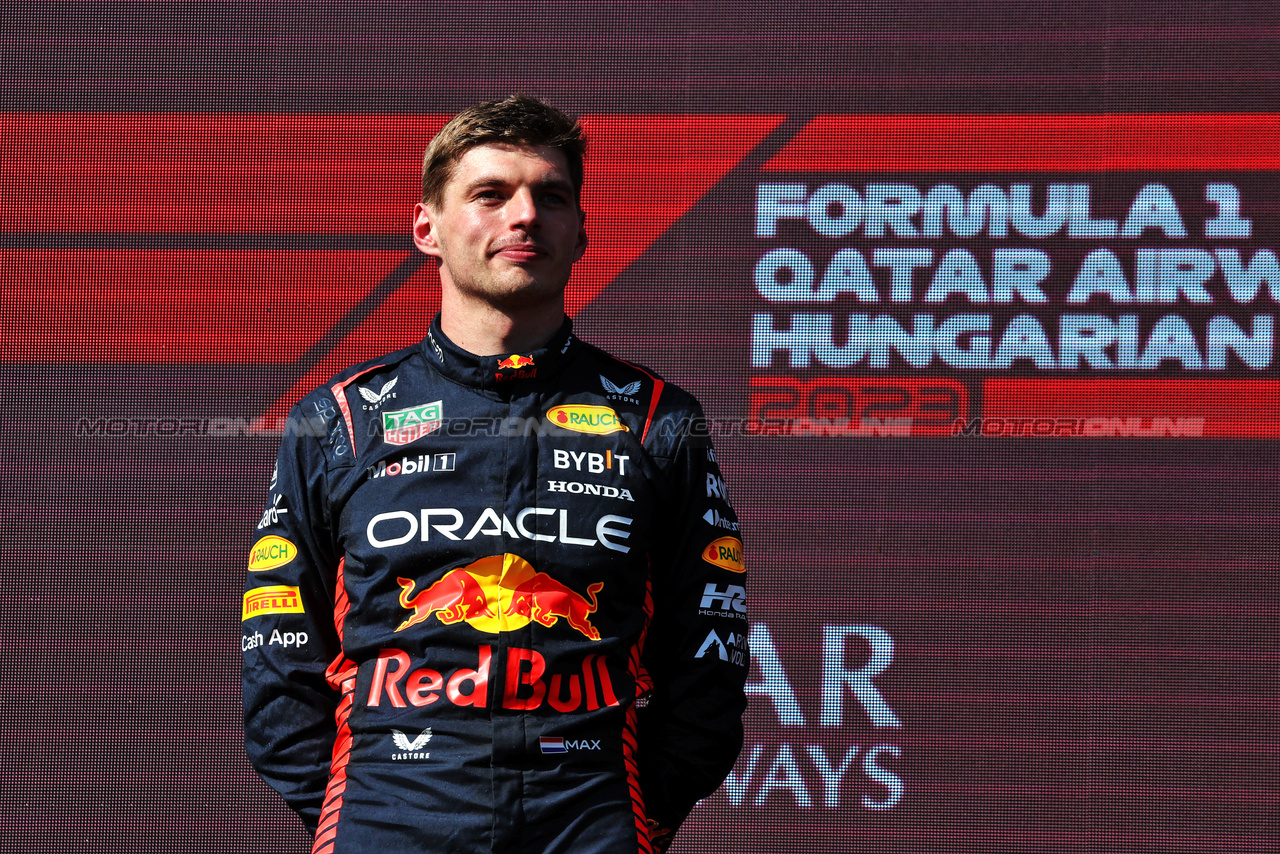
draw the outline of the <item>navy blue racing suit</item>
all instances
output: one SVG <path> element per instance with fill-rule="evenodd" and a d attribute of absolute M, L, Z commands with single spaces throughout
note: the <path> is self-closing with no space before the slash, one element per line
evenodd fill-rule
<path fill-rule="evenodd" d="M 535 352 L 477 358 L 447 341 L 436 319 L 422 343 L 345 371 L 301 401 L 291 412 L 250 556 L 242 609 L 243 691 L 247 751 L 256 770 L 316 832 L 314 852 L 604 852 L 663 851 L 693 805 L 720 785 L 740 750 L 748 659 L 746 601 L 740 535 L 697 401 L 681 389 L 573 337 L 568 319 L 548 346 Z"/>

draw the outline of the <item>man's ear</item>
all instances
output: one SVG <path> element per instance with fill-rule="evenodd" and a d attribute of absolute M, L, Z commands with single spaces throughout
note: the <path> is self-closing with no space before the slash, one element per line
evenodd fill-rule
<path fill-rule="evenodd" d="M 425 254 L 438 258 L 440 257 L 440 250 L 436 238 L 437 232 L 433 225 L 436 215 L 427 204 L 421 202 L 415 205 L 413 225 L 413 238 L 415 246 Z"/>

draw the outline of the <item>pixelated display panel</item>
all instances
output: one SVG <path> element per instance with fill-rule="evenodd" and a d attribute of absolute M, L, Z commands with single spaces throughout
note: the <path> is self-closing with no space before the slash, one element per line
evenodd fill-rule
<path fill-rule="evenodd" d="M 469 101 L 523 89 L 583 114 L 593 141 L 584 200 L 592 243 L 567 296 L 578 334 L 691 389 L 706 405 L 748 550 L 753 658 L 746 747 L 730 779 L 691 816 L 673 851 L 1272 851 L 1276 816 L 1276 423 L 1277 80 L 1266 72 L 1280 31 L 1274 12 L 1220 14 L 1211 4 L 1153 3 L 1131 11 L 1086 1 L 1055 10 L 973 2 L 833 10 L 827 4 L 659 4 L 645 9 L 464 3 L 428 10 L 227 4 L 10 4 L 1 139 L 3 375 L 8 519 L 2 589 L 10 647 L 1 851 L 303 852 L 310 845 L 298 822 L 248 768 L 241 745 L 236 639 L 244 557 L 260 515 L 284 406 L 346 365 L 417 341 L 438 304 L 438 280 L 407 240 L 421 149 L 444 118 Z"/>

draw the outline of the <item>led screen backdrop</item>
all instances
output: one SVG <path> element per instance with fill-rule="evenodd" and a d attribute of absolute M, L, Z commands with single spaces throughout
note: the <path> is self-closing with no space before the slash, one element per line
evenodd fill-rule
<path fill-rule="evenodd" d="M 239 725 L 240 590 L 287 405 L 343 367 L 417 341 L 438 304 L 438 280 L 408 239 L 422 147 L 453 111 L 479 98 L 528 90 L 582 114 L 592 142 L 584 197 L 591 242 L 568 293 L 577 333 L 694 391 L 706 405 L 751 567 L 751 699 L 744 752 L 729 781 L 694 812 L 674 851 L 1087 852 L 1274 850 L 1280 801 L 1277 747 L 1277 302 L 1280 297 L 1280 21 L 1204 3 L 1072 4 L 914 3 L 911 9 L 830 9 L 827 4 L 460 4 L 421 12 L 399 3 L 344 10 L 310 4 L 6 4 L 0 191 L 4 204 L 5 538 L 0 618 L 7 636 L 0 851 L 302 852 L 309 844 L 298 822 L 246 766 Z"/>

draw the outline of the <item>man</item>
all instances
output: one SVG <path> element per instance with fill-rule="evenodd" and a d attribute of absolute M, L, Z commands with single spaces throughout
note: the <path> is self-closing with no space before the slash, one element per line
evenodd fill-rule
<path fill-rule="evenodd" d="M 564 310 L 564 287 L 587 242 L 580 199 L 584 142 L 576 122 L 535 99 L 515 97 L 474 106 L 455 117 L 431 143 L 424 158 L 423 201 L 415 208 L 414 244 L 440 265 L 441 312 L 420 344 L 345 371 L 301 401 L 291 414 L 249 564 L 243 614 L 245 744 L 256 769 L 316 831 L 315 852 L 615 852 L 664 850 L 691 807 L 721 783 L 740 749 L 747 653 L 741 543 L 696 400 L 644 369 L 618 360 L 572 336 Z"/>

